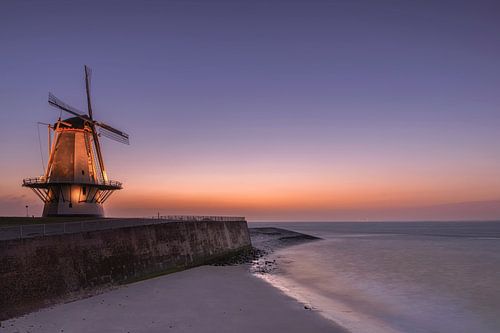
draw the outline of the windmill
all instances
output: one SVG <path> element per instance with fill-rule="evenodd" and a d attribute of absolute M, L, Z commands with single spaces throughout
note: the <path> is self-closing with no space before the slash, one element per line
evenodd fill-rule
<path fill-rule="evenodd" d="M 49 134 L 48 138 L 49 154 L 48 164 L 43 176 L 35 178 L 28 178 L 23 180 L 23 186 L 30 188 L 37 194 L 44 203 L 43 216 L 89 216 L 100 217 L 104 216 L 103 204 L 115 190 L 122 190 L 122 183 L 108 179 L 99 140 L 100 135 L 125 144 L 129 145 L 129 135 L 93 118 L 90 90 L 91 72 L 90 67 L 84 66 L 87 103 L 88 112 L 84 113 L 60 100 L 49 92 L 48 104 L 73 116 L 62 121 L 60 116 L 56 123 L 48 126 Z"/>

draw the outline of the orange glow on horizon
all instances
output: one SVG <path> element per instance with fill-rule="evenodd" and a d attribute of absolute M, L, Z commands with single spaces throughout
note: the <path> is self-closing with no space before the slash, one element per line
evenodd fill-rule
<path fill-rule="evenodd" d="M 375 184 L 330 184 L 270 182 L 241 181 L 237 183 L 224 182 L 220 179 L 213 179 L 204 181 L 187 182 L 181 185 L 166 187 L 170 189 L 149 190 L 134 188 L 132 184 L 123 191 L 116 194 L 109 205 L 112 210 L 160 210 L 166 213 L 187 213 L 200 214 L 227 213 L 240 215 L 257 214 L 261 213 L 269 215 L 292 213 L 298 211 L 304 212 L 346 210 L 360 210 L 400 209 L 410 207 L 417 207 L 468 201 L 487 200 L 493 200 L 500 197 L 499 193 L 478 188 L 471 188 L 462 184 L 450 185 L 438 191 L 432 184 L 415 184 L 411 186 L 407 183 L 403 185 Z M 140 199 L 133 194 L 141 192 Z"/>

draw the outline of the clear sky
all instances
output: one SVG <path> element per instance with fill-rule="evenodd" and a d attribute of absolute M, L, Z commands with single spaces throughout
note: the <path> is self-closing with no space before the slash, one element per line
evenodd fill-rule
<path fill-rule="evenodd" d="M 83 63 L 93 68 L 93 96 L 95 117 L 131 134 L 130 147 L 103 139 L 104 157 L 110 178 L 123 181 L 125 189 L 112 196 L 105 207 L 109 216 L 150 216 L 156 214 L 231 214 L 247 216 L 251 220 L 500 219 L 500 3 L 496 1 L 409 1 L 402 0 L 280 1 L 13 1 L 3 0 L 0 9 L 0 215 L 23 215 L 27 203 L 33 214 L 41 214 L 42 202 L 28 189 L 20 187 L 23 178 L 43 174 L 36 121 L 54 122 L 59 113 L 47 104 L 48 90 L 80 110 L 85 108 Z M 46 163 L 46 128 L 39 129 Z"/>

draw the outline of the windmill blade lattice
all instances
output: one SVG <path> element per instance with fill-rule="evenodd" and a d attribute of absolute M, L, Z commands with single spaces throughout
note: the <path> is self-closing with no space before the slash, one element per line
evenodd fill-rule
<path fill-rule="evenodd" d="M 99 134 L 113 140 L 124 144 L 129 145 L 129 135 L 106 124 L 98 122 L 96 122 L 96 125 L 99 129 Z"/>
<path fill-rule="evenodd" d="M 83 112 L 65 103 L 61 100 L 51 93 L 49 91 L 49 95 L 48 100 L 49 104 L 53 106 L 69 113 L 73 115 L 81 118 L 85 120 L 89 119 Z"/>

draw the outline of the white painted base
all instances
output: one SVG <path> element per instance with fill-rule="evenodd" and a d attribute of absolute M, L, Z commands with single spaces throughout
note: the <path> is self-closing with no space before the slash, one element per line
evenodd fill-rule
<path fill-rule="evenodd" d="M 43 214 L 44 217 L 51 216 L 85 216 L 100 217 L 104 217 L 104 210 L 101 204 L 95 203 L 82 202 L 78 203 L 71 203 L 71 207 L 69 202 L 59 202 L 57 203 L 46 203 L 44 207 Z"/>

